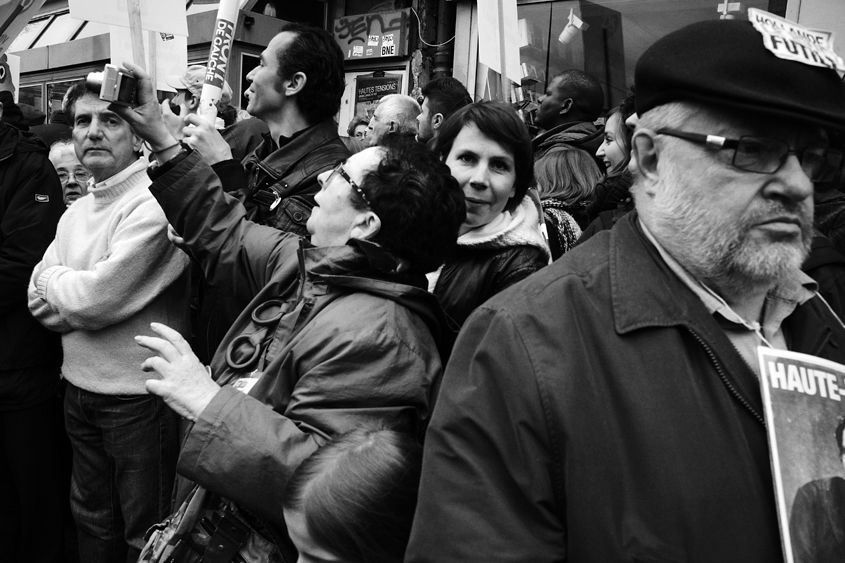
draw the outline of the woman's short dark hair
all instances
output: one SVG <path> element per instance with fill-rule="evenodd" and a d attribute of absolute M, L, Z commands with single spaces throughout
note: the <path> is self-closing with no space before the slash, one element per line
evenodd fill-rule
<path fill-rule="evenodd" d="M 313 454 L 296 469 L 285 488 L 283 509 L 303 514 L 309 534 L 319 546 L 349 563 L 402 563 L 409 537 L 416 504 L 422 461 L 422 449 L 418 442 L 408 434 L 373 425 L 353 430 L 334 439 Z"/>
<path fill-rule="evenodd" d="M 385 140 L 383 157 L 377 168 L 366 175 L 360 185 L 375 212 L 381 221 L 381 229 L 371 240 L 379 244 L 396 256 L 409 261 L 409 273 L 426 273 L 436 270 L 445 260 L 446 255 L 456 243 L 459 229 L 466 216 L 464 195 L 457 181 L 451 175 L 449 168 L 432 152 L 419 143 L 400 136 L 393 136 Z M 350 197 L 353 206 L 362 210 L 368 207 L 354 192 Z"/>
<path fill-rule="evenodd" d="M 305 74 L 307 78 L 304 88 L 297 96 L 297 105 L 311 125 L 334 116 L 339 111 L 345 85 L 344 80 L 343 53 L 337 43 L 329 33 L 322 29 L 297 23 L 288 23 L 279 32 L 291 32 L 297 36 L 284 48 L 277 51 L 278 69 L 277 74 L 280 80 L 288 79 L 298 72 Z"/>
<path fill-rule="evenodd" d="M 355 137 L 355 130 L 358 126 L 362 125 L 367 126 L 370 120 L 366 117 L 361 115 L 355 115 L 350 121 L 347 129 L 347 133 L 349 137 Z"/>
<path fill-rule="evenodd" d="M 434 151 L 445 161 L 449 154 L 455 139 L 463 128 L 469 124 L 474 124 L 480 132 L 512 153 L 515 165 L 515 194 L 508 202 L 505 209 L 511 211 L 517 207 L 534 181 L 533 164 L 533 152 L 530 135 L 527 128 L 516 112 L 506 104 L 487 101 L 471 103 L 460 109 L 445 120 L 435 141 Z"/>

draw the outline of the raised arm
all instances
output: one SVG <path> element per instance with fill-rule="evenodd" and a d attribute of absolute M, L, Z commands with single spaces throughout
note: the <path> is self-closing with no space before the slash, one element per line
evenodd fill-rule
<path fill-rule="evenodd" d="M 246 218 L 246 211 L 236 199 L 224 193 L 220 180 L 198 151 L 186 153 L 165 125 L 161 115 L 161 109 L 154 96 L 149 76 L 135 64 L 124 64 L 138 79 L 137 97 L 140 104 L 137 108 L 109 106 L 130 124 L 136 134 L 148 142 L 160 167 L 150 172 L 150 177 L 154 180 L 150 190 L 159 202 L 172 226 L 184 240 L 192 255 L 200 264 L 210 284 L 222 287 L 233 294 L 250 298 L 261 288 L 280 262 L 294 258 L 299 242 L 297 237 L 284 234 L 275 229 L 255 224 Z"/>

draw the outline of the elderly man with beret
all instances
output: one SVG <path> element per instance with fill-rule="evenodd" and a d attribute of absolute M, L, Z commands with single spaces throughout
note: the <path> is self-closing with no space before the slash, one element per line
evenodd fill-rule
<path fill-rule="evenodd" d="M 823 127 L 845 129 L 845 88 L 835 71 L 775 57 L 748 21 L 712 21 L 694 24 L 660 39 L 644 53 L 636 68 L 638 122 L 633 139 L 632 162 L 636 211 L 549 267 L 480 307 L 465 325 L 452 355 L 427 437 L 419 505 L 406 561 L 468 562 L 653 561 L 739 562 L 783 560 L 756 357 L 758 345 L 787 349 L 845 363 L 845 329 L 800 269 L 812 239 L 813 181 L 841 174 L 842 155 L 827 148 Z"/>

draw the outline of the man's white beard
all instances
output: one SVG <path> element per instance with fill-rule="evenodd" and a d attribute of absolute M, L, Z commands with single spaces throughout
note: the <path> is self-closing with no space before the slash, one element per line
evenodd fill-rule
<path fill-rule="evenodd" d="M 699 188 L 708 182 L 707 174 L 695 178 L 674 164 L 669 164 L 661 175 L 650 210 L 652 234 L 659 240 L 666 250 L 700 281 L 736 291 L 740 291 L 752 285 L 775 284 L 788 273 L 799 269 L 809 253 L 813 235 L 812 208 L 807 206 L 806 202 L 798 203 L 781 198 L 764 200 L 756 199 L 739 219 L 720 215 L 707 199 L 713 193 Z M 801 240 L 773 241 L 753 239 L 748 232 L 767 218 L 785 214 L 795 217 L 801 224 Z"/>

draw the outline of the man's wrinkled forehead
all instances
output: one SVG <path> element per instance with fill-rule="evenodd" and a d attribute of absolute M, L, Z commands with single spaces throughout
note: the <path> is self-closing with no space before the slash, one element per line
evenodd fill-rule
<path fill-rule="evenodd" d="M 116 113 L 108 109 L 110 102 L 101 99 L 93 93 L 87 93 L 78 99 L 74 105 L 74 121 L 81 116 L 87 116 L 89 117 L 94 115 L 101 116 L 117 117 L 120 121 L 124 121 Z"/>

